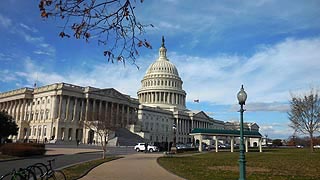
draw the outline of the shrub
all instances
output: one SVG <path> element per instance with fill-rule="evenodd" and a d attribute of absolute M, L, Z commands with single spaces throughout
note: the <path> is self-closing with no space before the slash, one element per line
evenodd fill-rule
<path fill-rule="evenodd" d="M 6 143 L 8 144 L 3 144 L 0 149 L 0 150 L 4 155 L 17 156 L 21 157 L 37 155 L 44 155 L 45 151 L 46 152 L 44 144 L 26 143 Z"/>

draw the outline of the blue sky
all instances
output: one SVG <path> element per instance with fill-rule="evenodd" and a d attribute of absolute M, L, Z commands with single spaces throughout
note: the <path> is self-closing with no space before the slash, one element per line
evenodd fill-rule
<path fill-rule="evenodd" d="M 104 47 L 100 46 L 93 40 L 86 43 L 82 40 L 62 39 L 58 37 L 60 22 L 56 19 L 51 18 L 45 21 L 41 19 L 38 7 L 38 0 L 25 1 L 21 0 L 0 1 L 0 92 L 6 91 L 27 86 L 31 88 L 36 80 L 39 86 L 59 82 L 65 82 L 85 86 L 91 86 L 103 88 L 113 87 L 123 93 L 136 97 L 136 93 L 147 68 L 157 58 L 162 34 L 166 37 L 167 57 L 177 66 L 180 76 L 184 82 L 183 87 L 187 93 L 187 105 L 190 110 L 203 110 L 216 119 L 227 121 L 238 121 L 239 117 L 236 95 L 243 83 L 248 96 L 244 121 L 255 122 L 260 126 L 262 135 L 267 134 L 272 138 L 286 138 L 294 132 L 288 127 L 289 121 L 287 117 L 288 101 L 291 97 L 290 93 L 299 94 L 306 92 L 312 87 L 319 87 L 320 67 L 320 1 L 284 1 L 265 0 L 247 1 L 214 1 L 210 0 L 198 2 L 191 0 L 169 0 L 147 1 L 143 3 L 137 3 L 136 14 L 141 22 L 154 25 L 154 28 L 148 28 L 144 38 L 149 40 L 153 46 L 152 50 L 142 49 L 137 60 L 140 70 L 129 63 L 124 67 L 122 63 L 116 64 L 108 63 L 103 54 Z M 199 99 L 201 103 L 194 103 L 193 99 Z"/>

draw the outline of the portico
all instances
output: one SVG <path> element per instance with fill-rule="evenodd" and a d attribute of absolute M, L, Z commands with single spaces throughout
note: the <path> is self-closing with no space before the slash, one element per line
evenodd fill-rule
<path fill-rule="evenodd" d="M 234 150 L 234 145 L 235 137 L 240 137 L 240 132 L 239 130 L 235 130 L 215 129 L 208 129 L 196 128 L 191 131 L 190 135 L 195 139 L 195 141 L 199 140 L 199 152 L 203 152 L 202 144 L 204 137 L 212 137 L 212 138 L 215 142 L 215 152 L 218 152 L 218 137 L 230 137 L 231 141 L 230 146 L 230 151 L 233 152 Z M 258 138 L 259 140 L 258 146 L 259 148 L 259 152 L 262 152 L 262 135 L 257 131 L 244 131 L 245 143 L 245 149 L 247 153 L 249 149 L 248 144 L 248 142 L 250 138 Z"/>

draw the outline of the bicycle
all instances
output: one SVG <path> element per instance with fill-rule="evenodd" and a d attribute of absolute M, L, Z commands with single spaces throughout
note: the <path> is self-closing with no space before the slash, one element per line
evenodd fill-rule
<path fill-rule="evenodd" d="M 32 170 L 25 168 L 27 169 L 20 168 L 19 171 L 17 171 L 14 169 L 10 172 L 0 177 L 0 180 L 37 180 L 36 176 Z"/>
<path fill-rule="evenodd" d="M 37 176 L 37 179 L 40 180 L 52 180 L 50 179 L 57 180 L 66 180 L 66 176 L 65 175 L 61 170 L 57 170 L 53 169 L 52 163 L 55 162 L 55 159 L 50 159 L 52 160 L 48 160 L 48 164 L 47 165 L 43 163 L 37 163 L 33 165 L 28 167 L 28 168 L 33 170 Z"/>

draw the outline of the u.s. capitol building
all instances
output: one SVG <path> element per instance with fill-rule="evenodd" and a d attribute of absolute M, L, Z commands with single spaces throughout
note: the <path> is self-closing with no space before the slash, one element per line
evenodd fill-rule
<path fill-rule="evenodd" d="M 159 58 L 149 66 L 146 73 L 141 82 L 141 88 L 137 91 L 138 99 L 129 96 L 121 93 L 115 89 L 111 88 L 102 89 L 87 86 L 83 87 L 66 83 L 58 83 L 32 88 L 23 88 L 1 93 L 0 94 L 0 110 L 8 112 L 15 120 L 19 128 L 18 135 L 11 138 L 17 141 L 38 141 L 42 142 L 49 141 L 68 143 L 79 141 L 83 143 L 96 143 L 100 141 L 96 133 L 90 127 L 86 126 L 84 122 L 93 121 L 102 121 L 107 120 L 115 126 L 112 127 L 122 127 L 140 136 L 149 142 L 172 142 L 173 138 L 173 124 L 176 124 L 176 141 L 182 143 L 193 142 L 192 136 L 188 134 L 195 128 L 225 129 L 225 122 L 211 118 L 204 111 L 193 111 L 186 108 L 186 93 L 183 89 L 183 82 L 180 77 L 177 68 L 169 60 L 166 55 L 167 50 L 164 43 L 164 39 L 162 39 L 162 44 L 159 50 Z M 111 133 L 109 140 L 115 145 L 119 144 L 117 137 L 117 133 Z M 254 123 L 255 130 L 259 130 L 259 127 Z"/>

